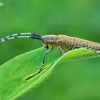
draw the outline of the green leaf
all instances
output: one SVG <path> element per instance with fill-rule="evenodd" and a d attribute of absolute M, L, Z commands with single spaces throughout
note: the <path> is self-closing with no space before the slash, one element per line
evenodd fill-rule
<path fill-rule="evenodd" d="M 96 53 L 91 50 L 88 50 L 83 48 L 72 50 L 66 53 L 62 56 L 62 53 L 55 48 L 51 53 L 47 55 L 45 62 L 44 70 L 39 74 L 33 78 L 24 83 L 22 83 L 25 78 L 37 72 L 41 66 L 43 57 L 46 50 L 44 47 L 41 47 L 41 48 L 28 52 L 16 57 L 2 65 L 1 64 L 0 71 L 0 99 L 3 100 L 13 100 L 17 98 L 29 90 L 34 87 L 38 84 L 52 72 L 56 64 L 67 61 L 72 60 L 83 58 L 98 56 L 100 55 Z"/>

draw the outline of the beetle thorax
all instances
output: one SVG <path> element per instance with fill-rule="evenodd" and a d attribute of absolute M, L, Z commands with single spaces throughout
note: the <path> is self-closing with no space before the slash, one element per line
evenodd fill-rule
<path fill-rule="evenodd" d="M 41 39 L 44 46 L 55 46 L 56 45 L 56 41 L 57 37 L 56 35 L 44 35 L 46 36 L 42 36 Z"/>

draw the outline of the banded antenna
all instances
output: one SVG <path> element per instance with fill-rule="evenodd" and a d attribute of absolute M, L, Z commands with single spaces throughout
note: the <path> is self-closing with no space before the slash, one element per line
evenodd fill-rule
<path fill-rule="evenodd" d="M 18 38 L 26 38 L 37 39 L 41 39 L 41 35 L 38 34 L 33 32 L 34 33 L 28 32 L 30 33 L 23 33 L 13 34 L 9 36 L 7 36 L 3 38 L 0 39 L 0 42 L 4 42 L 10 40 Z"/>

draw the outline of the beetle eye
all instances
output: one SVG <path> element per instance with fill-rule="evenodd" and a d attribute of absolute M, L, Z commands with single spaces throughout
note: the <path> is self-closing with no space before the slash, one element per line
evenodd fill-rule
<path fill-rule="evenodd" d="M 41 38 L 42 43 L 44 43 L 44 39 Z"/>

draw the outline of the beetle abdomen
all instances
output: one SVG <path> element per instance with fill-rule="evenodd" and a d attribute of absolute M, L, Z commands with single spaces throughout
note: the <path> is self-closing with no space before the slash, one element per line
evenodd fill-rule
<path fill-rule="evenodd" d="M 72 37 L 64 35 L 58 35 L 56 42 L 56 45 L 59 49 L 60 47 L 64 52 L 70 50 L 74 48 L 80 47 L 84 47 L 90 49 L 96 50 L 100 50 L 100 44 L 98 43 L 97 43 L 90 41 L 78 38 L 74 37 Z"/>

